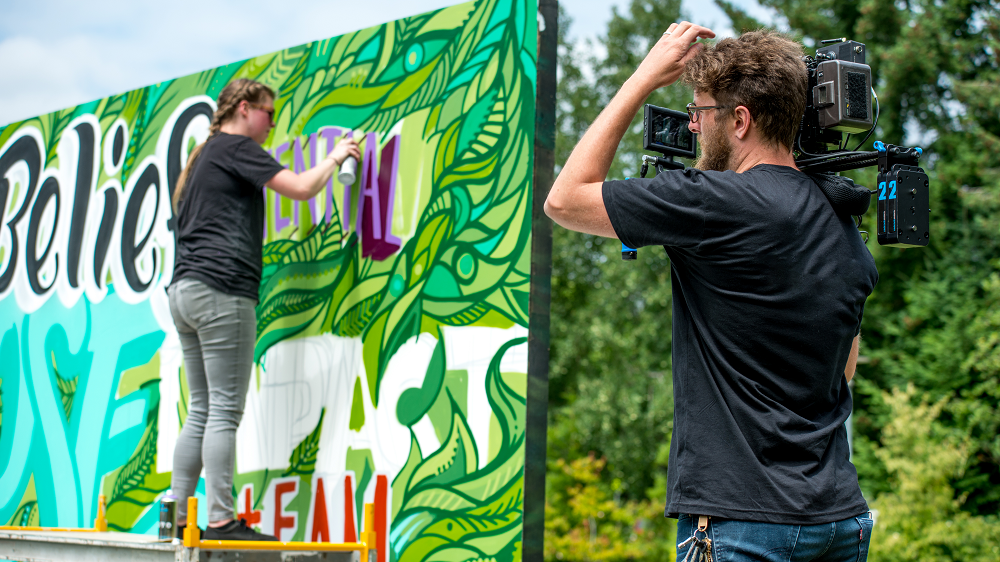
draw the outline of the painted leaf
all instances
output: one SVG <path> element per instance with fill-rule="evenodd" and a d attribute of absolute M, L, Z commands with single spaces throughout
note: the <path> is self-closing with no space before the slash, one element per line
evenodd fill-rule
<path fill-rule="evenodd" d="M 441 485 L 458 480 L 475 471 L 478 464 L 476 445 L 466 421 L 459 408 L 453 399 L 449 397 L 452 414 L 452 422 L 448 437 L 437 451 L 429 456 L 415 469 L 406 491 L 411 493 L 425 486 Z"/>
<path fill-rule="evenodd" d="M 395 558 L 400 562 L 419 562 L 427 560 L 464 560 L 494 556 L 513 539 L 519 537 L 522 529 L 523 481 L 523 477 L 514 480 L 483 504 L 464 510 L 428 510 L 424 512 L 434 519 L 424 517 L 422 526 L 409 532 L 410 539 Z M 415 515 L 404 511 L 399 517 L 405 520 Z"/>
<path fill-rule="evenodd" d="M 302 477 L 307 477 L 312 475 L 315 469 L 315 465 L 319 446 L 323 420 L 325 415 L 325 408 L 321 410 L 319 421 L 312 432 L 304 438 L 302 442 L 293 450 L 289 460 L 289 468 L 282 473 L 282 477 L 295 475 Z"/>
<path fill-rule="evenodd" d="M 108 498 L 107 513 L 109 529 L 124 532 L 130 531 L 147 506 L 154 502 L 156 497 L 170 486 L 171 474 L 155 472 L 157 454 L 156 447 L 158 432 L 158 421 L 157 410 L 159 399 L 158 380 L 142 385 L 150 394 L 152 403 L 148 409 L 146 428 L 136 450 L 128 462 L 118 470 Z"/>
<path fill-rule="evenodd" d="M 34 477 L 33 472 L 29 477 L 28 483 L 22 496 L 16 508 L 11 516 L 4 525 L 8 526 L 38 526 L 40 520 Z"/>

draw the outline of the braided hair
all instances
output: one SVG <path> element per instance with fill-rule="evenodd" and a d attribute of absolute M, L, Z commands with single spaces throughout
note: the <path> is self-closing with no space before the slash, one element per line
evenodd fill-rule
<path fill-rule="evenodd" d="M 270 87 L 249 78 L 240 78 L 228 84 L 221 92 L 217 100 L 217 107 L 210 125 L 208 139 L 194 148 L 189 155 L 187 162 L 178 178 L 172 199 L 173 210 L 176 214 L 192 166 L 209 140 L 218 135 L 223 124 L 233 119 L 241 102 L 260 103 L 266 98 L 275 99 L 275 93 Z"/>

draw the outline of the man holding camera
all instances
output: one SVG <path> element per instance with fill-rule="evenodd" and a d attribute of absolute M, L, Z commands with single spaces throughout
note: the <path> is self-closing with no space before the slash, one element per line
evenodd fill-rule
<path fill-rule="evenodd" d="M 852 406 L 848 384 L 856 366 L 862 309 L 878 278 L 873 259 L 851 218 L 834 210 L 814 179 L 797 169 L 791 149 L 806 105 L 807 76 L 800 45 L 774 32 L 752 32 L 705 47 L 698 40 L 716 36 L 710 29 L 684 22 L 671 25 L 577 145 L 550 191 L 544 210 L 556 223 L 573 230 L 619 239 L 630 248 L 662 244 L 671 260 L 673 301 L 673 370 L 675 409 L 668 473 L 666 515 L 678 518 L 678 559 L 771 560 L 865 560 L 872 526 L 849 454 L 845 423 Z M 694 104 L 689 104 L 690 130 L 702 136 L 702 154 L 695 169 L 663 172 L 651 179 L 605 181 L 616 149 L 630 122 L 651 92 L 683 78 L 694 90 Z"/>

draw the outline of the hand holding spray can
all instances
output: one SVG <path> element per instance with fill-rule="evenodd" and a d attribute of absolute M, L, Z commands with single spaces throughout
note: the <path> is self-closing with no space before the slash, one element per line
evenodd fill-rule
<path fill-rule="evenodd" d="M 347 157 L 340 166 L 338 175 L 338 179 L 341 184 L 346 186 L 349 185 L 353 185 L 356 179 L 356 172 L 358 161 L 353 157 Z"/>

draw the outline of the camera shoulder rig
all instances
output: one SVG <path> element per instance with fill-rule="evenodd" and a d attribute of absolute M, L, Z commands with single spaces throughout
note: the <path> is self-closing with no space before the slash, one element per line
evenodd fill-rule
<path fill-rule="evenodd" d="M 878 98 L 872 86 L 871 69 L 865 62 L 865 44 L 842 38 L 824 41 L 814 57 L 803 57 L 808 73 L 807 104 L 795 142 L 796 164 L 801 170 L 818 179 L 822 175 L 878 165 L 877 190 L 868 194 L 877 193 L 877 237 L 879 244 L 900 247 L 926 246 L 929 240 L 929 181 L 926 173 L 918 165 L 923 150 L 875 142 L 873 151 L 859 151 L 874 131 L 878 120 Z M 860 217 L 870 205 L 857 200 L 862 196 L 857 191 L 833 193 L 823 190 L 837 210 L 850 209 L 849 213 Z M 851 134 L 867 133 L 853 150 L 846 150 Z M 871 101 L 875 101 L 873 116 Z"/>

